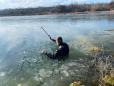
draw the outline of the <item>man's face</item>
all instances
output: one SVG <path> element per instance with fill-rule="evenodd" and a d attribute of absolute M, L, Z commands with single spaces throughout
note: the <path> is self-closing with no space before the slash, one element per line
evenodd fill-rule
<path fill-rule="evenodd" d="M 57 40 L 56 38 L 56 43 L 59 47 L 60 43 L 58 39 Z"/>
<path fill-rule="evenodd" d="M 58 37 L 56 39 L 56 44 L 59 46 L 62 42 L 62 38 Z"/>

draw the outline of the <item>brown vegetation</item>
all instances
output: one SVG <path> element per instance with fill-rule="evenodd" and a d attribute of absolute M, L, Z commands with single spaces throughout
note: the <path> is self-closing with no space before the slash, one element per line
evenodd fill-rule
<path fill-rule="evenodd" d="M 114 10 L 114 2 L 110 2 L 112 3 L 105 3 L 91 4 L 76 4 L 66 5 L 62 5 L 51 7 L 45 7 L 31 8 L 23 8 L 13 9 L 9 9 L 1 10 L 0 12 L 0 16 L 14 16 L 29 15 L 40 15 L 49 14 L 64 13 L 72 13 L 85 12 L 89 12 L 104 11 L 109 11 Z"/>

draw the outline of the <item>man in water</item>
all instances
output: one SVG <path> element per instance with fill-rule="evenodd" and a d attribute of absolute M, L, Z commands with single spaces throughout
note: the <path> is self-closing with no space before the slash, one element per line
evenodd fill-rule
<path fill-rule="evenodd" d="M 50 39 L 57 44 L 58 48 L 55 52 L 56 53 L 51 54 L 53 53 L 49 53 L 45 51 L 41 52 L 50 58 L 52 59 L 56 59 L 60 60 L 65 59 L 65 56 L 66 58 L 69 54 L 69 48 L 68 44 L 64 43 L 62 39 L 62 37 L 57 37 L 56 40 L 51 38 L 50 36 Z"/>

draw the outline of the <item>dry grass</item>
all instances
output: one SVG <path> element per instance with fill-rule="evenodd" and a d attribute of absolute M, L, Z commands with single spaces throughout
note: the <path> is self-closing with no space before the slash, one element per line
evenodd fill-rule
<path fill-rule="evenodd" d="M 107 82 L 103 80 L 107 75 L 111 77 L 114 77 L 114 69 L 113 64 L 114 66 L 113 61 L 114 63 L 113 58 L 111 55 L 107 55 L 106 57 L 105 53 L 107 52 L 105 52 L 103 44 L 102 44 L 101 48 L 94 49 L 91 53 L 91 54 L 93 58 L 94 59 L 89 62 L 88 73 L 87 73 L 89 78 L 87 78 L 87 84 L 88 82 L 87 86 L 114 86 L 113 84 L 105 83 Z"/>

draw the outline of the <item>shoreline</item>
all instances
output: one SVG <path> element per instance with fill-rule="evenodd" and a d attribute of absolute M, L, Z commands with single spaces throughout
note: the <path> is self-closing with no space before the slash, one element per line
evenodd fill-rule
<path fill-rule="evenodd" d="M 53 15 L 58 15 L 65 14 L 63 15 L 72 14 L 82 15 L 95 14 L 106 14 L 113 15 L 114 14 L 114 10 L 109 10 L 111 11 L 92 11 L 80 12 L 76 12 L 62 13 L 52 13 L 38 14 L 34 14 L 28 15 L 30 14 L 26 15 L 8 15 L 0 16 L 1 17 L 6 17 L 19 16 L 44 16 L 48 15 L 46 16 L 50 15 L 48 16 Z"/>

